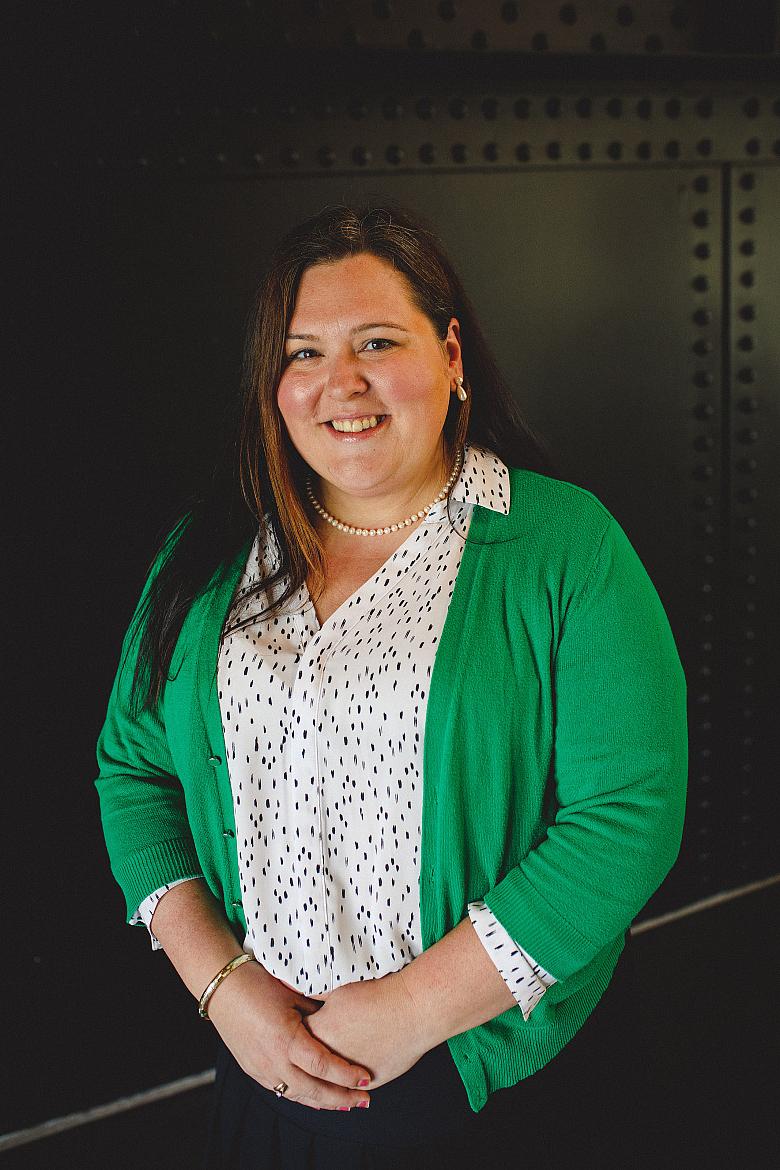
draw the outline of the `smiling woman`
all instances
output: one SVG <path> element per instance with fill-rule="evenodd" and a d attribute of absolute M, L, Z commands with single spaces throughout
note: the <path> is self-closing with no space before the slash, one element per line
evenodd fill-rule
<path fill-rule="evenodd" d="M 559 479 L 503 384 L 462 286 L 431 227 L 396 205 L 326 208 L 281 240 L 260 285 L 245 347 L 241 433 L 210 486 L 162 543 L 127 636 L 98 747 L 100 808 L 113 871 L 126 896 L 128 922 L 147 926 L 154 947 L 163 948 L 218 1034 L 218 1068 L 208 1167 L 316 1170 L 460 1165 L 515 1166 L 518 1155 L 547 1166 L 569 1165 L 587 1149 L 591 1166 L 638 1166 L 635 1151 L 616 1139 L 614 1121 L 643 1099 L 625 946 L 628 926 L 669 870 L 680 845 L 687 770 L 686 684 L 672 634 L 656 591 L 618 522 L 592 493 Z"/>
<path fill-rule="evenodd" d="M 372 555 L 380 564 L 408 535 L 407 527 L 397 525 L 433 500 L 451 473 L 454 456 L 445 443 L 443 431 L 452 392 L 463 375 L 458 320 L 451 318 L 445 338 L 440 341 L 429 318 L 414 305 L 407 280 L 381 258 L 366 253 L 308 268 L 301 279 L 287 343 L 288 359 L 278 387 L 277 400 L 291 442 L 317 478 L 314 490 L 325 511 L 341 519 L 343 528 L 324 529 L 324 544 L 331 557 L 350 557 L 355 548 L 344 526 L 375 530 Z M 377 325 L 361 324 L 367 305 L 376 310 Z M 317 344 L 296 352 L 295 341 L 306 338 Z"/>

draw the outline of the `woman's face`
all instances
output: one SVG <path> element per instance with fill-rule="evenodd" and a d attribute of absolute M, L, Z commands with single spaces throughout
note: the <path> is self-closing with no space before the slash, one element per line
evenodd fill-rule
<path fill-rule="evenodd" d="M 346 522 L 372 526 L 397 520 L 434 499 L 446 477 L 442 432 L 454 381 L 462 372 L 458 321 L 452 317 L 445 342 L 438 341 L 430 320 L 412 303 L 406 281 L 389 263 L 365 252 L 336 262 L 312 266 L 302 276 L 285 346 L 286 359 L 276 399 L 293 445 L 321 481 L 314 486 L 324 507 Z M 350 429 L 360 420 L 365 429 Z"/>

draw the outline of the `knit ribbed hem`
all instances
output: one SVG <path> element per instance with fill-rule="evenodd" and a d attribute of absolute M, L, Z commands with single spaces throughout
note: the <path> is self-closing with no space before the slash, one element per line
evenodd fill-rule
<path fill-rule="evenodd" d="M 600 948 L 560 916 L 529 882 L 519 867 L 515 867 L 490 891 L 484 895 L 484 902 L 513 939 L 522 939 L 522 946 L 543 968 L 561 982 L 588 964 Z"/>
<path fill-rule="evenodd" d="M 513 1007 L 488 1022 L 449 1039 L 448 1043 L 452 1056 L 465 1087 L 470 1106 L 475 1113 L 483 1108 L 491 1094 L 501 1089 L 509 1088 L 538 1071 L 553 1059 L 576 1034 L 584 1024 L 608 987 L 625 942 L 625 935 L 620 935 L 608 949 L 587 984 L 558 1004 L 554 1023 L 540 1027 L 523 1020 L 519 1007 Z"/>
<path fill-rule="evenodd" d="M 125 896 L 127 908 L 127 922 L 129 923 L 142 901 L 152 892 L 178 879 L 202 876 L 202 871 L 193 840 L 188 838 L 156 843 L 143 850 L 130 855 L 112 866 L 112 871 Z"/>

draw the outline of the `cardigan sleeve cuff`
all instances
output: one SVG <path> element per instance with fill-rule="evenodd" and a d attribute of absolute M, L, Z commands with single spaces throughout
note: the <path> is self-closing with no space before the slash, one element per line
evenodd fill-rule
<path fill-rule="evenodd" d="M 524 1019 L 527 1023 L 531 1013 L 540 1001 L 549 986 L 555 983 L 556 979 L 546 971 L 512 938 L 483 901 L 479 900 L 468 903 L 469 917 L 481 942 L 519 1005 Z"/>
<path fill-rule="evenodd" d="M 149 894 L 182 878 L 203 877 L 202 868 L 192 838 L 188 837 L 155 843 L 142 850 L 112 861 L 112 871 L 125 896 L 127 912 L 126 922 L 130 922 L 140 905 Z"/>

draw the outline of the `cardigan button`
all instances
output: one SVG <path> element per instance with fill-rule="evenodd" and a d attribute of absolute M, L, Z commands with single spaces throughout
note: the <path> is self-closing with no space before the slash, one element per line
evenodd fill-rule
<path fill-rule="evenodd" d="M 235 838 L 235 833 L 231 830 L 227 828 L 223 830 L 223 838 Z"/>
<path fill-rule="evenodd" d="M 214 768 L 221 764 L 221 758 L 217 755 L 211 755 L 208 760 L 209 764 L 211 764 Z"/>

